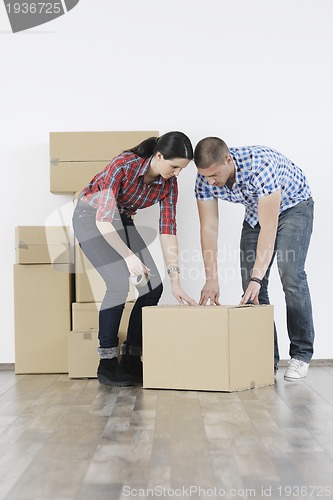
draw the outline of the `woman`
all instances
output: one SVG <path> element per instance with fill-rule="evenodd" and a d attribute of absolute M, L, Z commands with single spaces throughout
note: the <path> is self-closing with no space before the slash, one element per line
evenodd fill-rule
<path fill-rule="evenodd" d="M 182 169 L 186 167 L 193 158 L 193 151 L 191 143 L 187 136 L 180 132 L 169 132 L 159 138 L 152 137 L 117 156 L 101 172 L 97 174 L 80 194 L 73 218 L 74 231 L 82 250 L 106 282 L 107 288 L 99 314 L 99 346 L 98 351 L 100 359 L 97 375 L 100 383 L 111 385 L 123 386 L 142 381 L 142 307 L 157 305 L 163 290 L 160 276 L 150 253 L 134 225 L 133 216 L 137 210 L 160 202 L 160 217 L 159 228 L 161 243 L 167 266 L 167 271 L 171 281 L 173 294 L 179 302 L 194 305 L 195 301 L 184 292 L 179 283 L 179 271 L 177 259 L 178 250 L 176 232 L 177 177 Z M 118 344 L 118 330 L 129 289 L 129 276 L 142 277 L 147 283 L 138 288 L 139 295 L 133 308 L 129 321 L 126 343 L 121 346 L 122 358 L 119 365 L 117 360 Z"/>

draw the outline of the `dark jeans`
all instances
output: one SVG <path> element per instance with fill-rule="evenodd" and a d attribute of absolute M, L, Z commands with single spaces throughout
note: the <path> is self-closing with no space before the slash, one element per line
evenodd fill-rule
<path fill-rule="evenodd" d="M 313 355 L 314 331 L 310 293 L 304 268 L 313 226 L 314 203 L 311 197 L 293 207 L 282 212 L 279 217 L 277 234 L 273 258 L 265 275 L 259 296 L 259 304 L 269 304 L 268 285 L 270 269 L 273 261 L 276 256 L 278 269 L 285 296 L 287 319 L 287 328 L 290 341 L 290 357 L 309 362 Z M 254 263 L 260 226 L 258 223 L 253 229 L 248 223 L 244 221 L 241 238 L 241 269 L 243 290 L 245 291 L 248 285 Z M 275 326 L 275 366 L 279 360 L 278 344 Z"/>
<path fill-rule="evenodd" d="M 118 347 L 118 334 L 119 326 L 129 290 L 129 272 L 124 260 L 108 243 L 99 231 L 96 225 L 96 212 L 94 208 L 79 200 L 73 215 L 73 226 L 75 235 L 83 252 L 105 281 L 107 287 L 105 296 L 103 300 L 99 314 L 99 343 L 101 348 Z M 138 289 L 139 295 L 132 310 L 127 331 L 127 345 L 132 346 L 140 350 L 142 346 L 142 306 L 157 305 L 163 290 L 161 279 L 154 261 L 143 240 L 130 217 L 124 216 L 112 222 L 122 240 L 140 259 L 150 270 L 152 275 L 147 285 Z"/>

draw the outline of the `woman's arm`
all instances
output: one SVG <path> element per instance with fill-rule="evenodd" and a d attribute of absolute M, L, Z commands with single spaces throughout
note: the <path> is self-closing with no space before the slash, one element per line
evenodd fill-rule
<path fill-rule="evenodd" d="M 101 233 L 105 239 L 116 251 L 120 256 L 124 258 L 130 274 L 136 276 L 150 273 L 150 269 L 145 266 L 141 261 L 122 240 L 112 224 L 113 223 L 107 222 L 101 222 L 96 220 L 96 225 L 98 229 Z"/>
<path fill-rule="evenodd" d="M 176 233 L 176 209 L 178 197 L 178 187 L 176 177 L 173 177 L 169 193 L 160 202 L 160 220 L 159 225 L 160 235 L 160 239 L 167 268 L 178 268 L 178 243 Z M 172 292 L 178 302 L 183 305 L 185 301 L 190 305 L 197 305 L 196 302 L 183 291 L 180 285 L 178 270 L 174 270 L 168 273 L 170 280 L 171 278 Z"/>
<path fill-rule="evenodd" d="M 179 277 L 178 256 L 178 243 L 176 235 L 165 234 L 161 234 L 160 239 L 165 260 L 167 267 L 170 271 L 168 274 L 171 281 L 172 290 L 173 294 L 178 301 L 183 305 L 185 301 L 190 305 L 197 305 L 197 303 L 183 291 L 180 285 Z"/>

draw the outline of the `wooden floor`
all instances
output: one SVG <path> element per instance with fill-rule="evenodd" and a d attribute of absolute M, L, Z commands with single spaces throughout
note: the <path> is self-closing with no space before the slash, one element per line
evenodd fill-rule
<path fill-rule="evenodd" d="M 109 388 L 98 384 L 97 380 L 71 380 L 65 375 L 15 376 L 13 371 L 0 371 L 0 500 L 107 500 L 131 498 L 257 498 L 296 499 L 333 498 L 333 366 L 311 367 L 306 382 L 292 383 L 283 381 L 284 368 L 279 370 L 275 386 L 233 393 L 222 393 L 146 390 L 139 388 Z"/>

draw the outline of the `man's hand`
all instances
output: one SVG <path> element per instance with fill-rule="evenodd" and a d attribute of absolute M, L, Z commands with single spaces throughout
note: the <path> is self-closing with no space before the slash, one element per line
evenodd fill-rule
<path fill-rule="evenodd" d="M 259 300 L 258 298 L 260 290 L 260 284 L 256 282 L 252 281 L 251 280 L 240 302 L 240 305 L 244 305 L 251 301 L 256 305 L 259 305 Z"/>
<path fill-rule="evenodd" d="M 199 304 L 205 306 L 209 300 L 210 304 L 211 305 L 221 305 L 219 301 L 220 290 L 219 287 L 218 280 L 207 280 L 205 285 L 202 290 L 201 293 Z"/>

